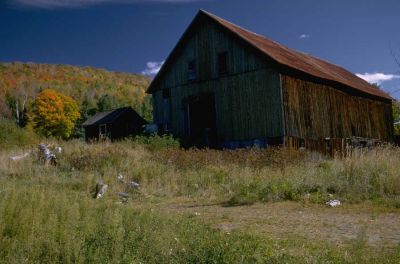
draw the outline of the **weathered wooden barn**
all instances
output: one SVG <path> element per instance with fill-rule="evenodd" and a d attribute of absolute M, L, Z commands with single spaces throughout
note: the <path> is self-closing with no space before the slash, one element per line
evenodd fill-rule
<path fill-rule="evenodd" d="M 101 140 L 109 139 L 114 140 L 120 139 L 128 136 L 135 135 L 142 133 L 143 127 L 147 122 L 138 114 L 130 107 L 125 107 L 117 109 L 98 113 L 91 117 L 82 124 L 85 130 L 85 137 L 86 141 Z"/>
<path fill-rule="evenodd" d="M 162 128 L 180 138 L 189 145 L 232 148 L 251 145 L 284 144 L 297 147 L 322 148 L 330 150 L 343 147 L 347 140 L 359 138 L 391 141 L 393 136 L 392 98 L 388 94 L 364 81 L 347 70 L 318 58 L 293 50 L 257 34 L 244 29 L 205 11 L 200 11 L 185 32 L 148 89 L 153 98 L 154 120 Z"/>

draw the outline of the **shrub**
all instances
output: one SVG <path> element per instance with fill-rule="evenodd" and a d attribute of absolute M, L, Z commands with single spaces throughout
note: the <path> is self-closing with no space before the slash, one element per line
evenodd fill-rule
<path fill-rule="evenodd" d="M 31 129 L 27 128 L 21 128 L 12 121 L 4 118 L 0 118 L 0 147 L 5 148 L 20 146 L 24 146 L 38 143 L 39 137 Z"/>
<path fill-rule="evenodd" d="M 180 142 L 171 135 L 163 135 L 161 136 L 157 135 L 153 135 L 145 136 L 147 135 L 143 135 L 141 136 L 136 136 L 131 139 L 133 145 L 142 145 L 146 147 L 146 148 L 150 150 L 167 149 L 176 149 L 180 147 Z"/>

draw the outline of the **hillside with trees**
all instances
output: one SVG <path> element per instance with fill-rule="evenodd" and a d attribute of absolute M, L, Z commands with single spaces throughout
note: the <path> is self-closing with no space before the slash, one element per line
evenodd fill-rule
<path fill-rule="evenodd" d="M 150 97 L 145 93 L 150 81 L 148 77 L 138 74 L 134 74 L 114 72 L 88 67 L 81 67 L 66 65 L 58 65 L 27 63 L 13 62 L 15 63 L 0 63 L 0 116 L 9 119 L 14 119 L 19 126 L 23 127 L 27 124 L 29 114 L 32 110 L 33 103 L 37 95 L 43 90 L 50 89 L 74 99 L 77 103 L 80 110 L 80 118 L 77 123 L 75 132 L 75 136 L 79 136 L 81 133 L 79 126 L 86 118 L 100 111 L 103 111 L 124 106 L 131 106 L 142 116 L 147 120 L 151 120 L 151 113 L 152 109 Z"/>

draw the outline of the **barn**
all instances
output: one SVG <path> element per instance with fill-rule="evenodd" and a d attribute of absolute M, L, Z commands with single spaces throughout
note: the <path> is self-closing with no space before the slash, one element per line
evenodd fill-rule
<path fill-rule="evenodd" d="M 142 133 L 143 127 L 147 122 L 138 114 L 130 107 L 125 107 L 107 111 L 98 113 L 86 120 L 82 125 L 85 130 L 85 137 L 86 141 L 103 140 L 107 139 L 111 140 L 115 140 L 123 138 L 128 136 L 135 135 Z"/>
<path fill-rule="evenodd" d="M 168 132 L 180 138 L 187 146 L 204 146 L 222 148 L 232 148 L 256 145 L 263 146 L 281 144 L 294 147 L 304 147 L 322 149 L 329 151 L 342 148 L 350 142 L 392 141 L 393 134 L 392 98 L 386 93 L 339 66 L 292 49 L 242 28 L 205 11 L 200 10 L 179 41 L 152 82 L 147 91 L 153 97 L 153 112 L 154 122 Z"/>

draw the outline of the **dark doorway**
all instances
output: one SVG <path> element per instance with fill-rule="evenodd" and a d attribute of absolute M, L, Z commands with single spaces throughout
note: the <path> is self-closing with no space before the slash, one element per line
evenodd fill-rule
<path fill-rule="evenodd" d="M 203 94 L 198 96 L 188 98 L 186 106 L 187 124 L 187 132 L 189 141 L 189 145 L 200 147 L 204 147 L 217 148 L 216 118 L 214 94 Z"/>

